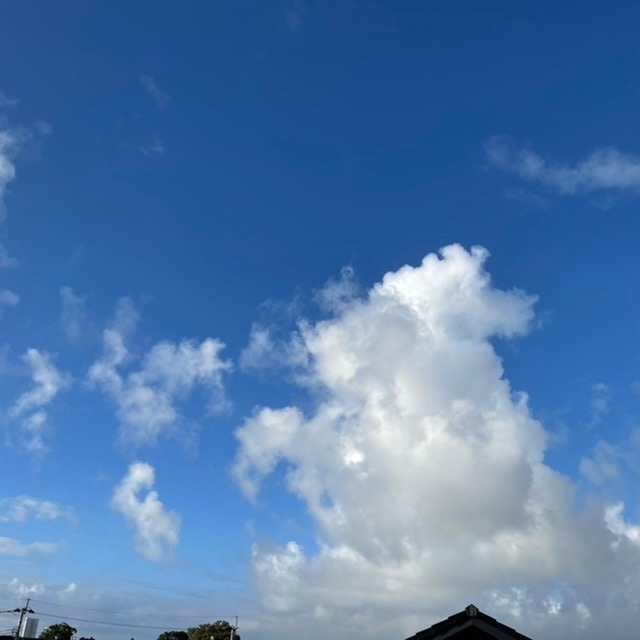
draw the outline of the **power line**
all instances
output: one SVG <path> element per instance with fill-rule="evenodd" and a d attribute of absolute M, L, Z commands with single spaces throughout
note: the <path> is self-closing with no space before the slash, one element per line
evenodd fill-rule
<path fill-rule="evenodd" d="M 148 629 L 166 631 L 170 625 L 163 625 L 163 626 L 96 620 L 68 616 L 57 613 L 42 612 L 38 610 L 37 615 L 42 617 L 57 618 L 63 617 L 69 621 L 129 628 Z M 161 614 L 150 614 L 127 612 L 119 612 L 77 607 L 70 605 L 63 605 L 32 599 L 27 599 L 27 606 L 12 610 L 0 611 L 0 614 L 20 613 L 20 619 L 21 621 L 25 613 L 35 613 L 32 609 L 28 608 L 30 601 L 34 601 L 44 604 L 70 609 L 82 609 L 95 612 L 116 615 L 140 615 L 159 618 L 164 616 Z M 165 614 L 169 617 L 192 618 L 212 618 L 211 614 L 193 615 L 173 614 Z M 221 616 L 217 619 L 221 619 L 232 617 L 236 619 L 236 624 L 233 630 L 237 629 L 238 620 L 238 616 Z M 187 628 L 174 628 L 171 630 L 178 631 L 187 631 Z"/>
<path fill-rule="evenodd" d="M 167 626 L 160 626 L 144 625 L 128 623 L 109 622 L 105 621 L 93 620 L 65 616 L 65 620 L 70 620 L 76 622 L 81 622 L 122 627 L 136 628 L 160 630 L 167 631 Z M 60 618 L 59 614 L 46 613 L 38 611 L 38 615 L 41 616 L 55 618 Z M 176 631 L 181 630 L 187 631 L 186 627 L 185 629 L 171 629 Z"/>
<path fill-rule="evenodd" d="M 112 622 L 64 616 L 66 620 L 70 620 L 76 622 L 82 622 L 92 624 L 97 624 L 121 627 L 147 629 L 167 631 L 167 625 L 163 626 L 143 625 L 139 624 L 125 623 Z M 57 614 L 46 613 L 38 611 L 37 614 L 42 617 L 60 618 L 61 617 Z M 175 631 L 187 631 L 187 628 L 174 628 L 168 630 Z M 237 629 L 237 616 L 236 618 L 236 627 L 232 627 L 233 629 Z"/>
<path fill-rule="evenodd" d="M 31 601 L 41 604 L 64 608 L 68 609 L 72 609 L 117 615 L 145 616 L 150 617 L 163 617 L 186 618 L 195 618 L 224 619 L 237 617 L 234 615 L 213 615 L 210 613 L 186 614 L 166 614 L 152 613 L 136 612 L 116 611 L 84 607 L 73 605 L 67 605 L 39 600 L 31 598 Z"/>

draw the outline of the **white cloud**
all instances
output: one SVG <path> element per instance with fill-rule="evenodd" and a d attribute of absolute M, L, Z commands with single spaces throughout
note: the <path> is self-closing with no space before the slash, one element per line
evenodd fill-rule
<path fill-rule="evenodd" d="M 31 348 L 21 358 L 31 370 L 32 388 L 20 396 L 10 409 L 9 416 L 13 419 L 21 421 L 22 444 L 28 451 L 38 454 L 45 453 L 48 449 L 43 437 L 48 425 L 48 415 L 44 408 L 51 403 L 55 396 L 69 387 L 71 383 L 71 378 L 68 374 L 57 369 L 52 360 L 53 356 L 46 352 Z"/>
<path fill-rule="evenodd" d="M 284 367 L 291 367 L 294 371 L 294 378 L 304 375 L 303 368 L 308 364 L 306 355 L 295 334 L 289 343 L 275 339 L 270 328 L 255 323 L 251 328 L 249 342 L 240 355 L 239 362 L 241 369 L 246 372 L 261 371 L 268 369 L 280 369 Z"/>
<path fill-rule="evenodd" d="M 5 246 L 0 242 L 0 269 L 4 269 L 13 268 L 17 266 L 18 262 L 16 258 L 10 256 Z"/>
<path fill-rule="evenodd" d="M 623 517 L 624 506 L 624 502 L 618 502 L 606 508 L 605 515 L 605 520 L 610 531 L 618 537 L 618 542 L 622 539 L 626 539 L 635 545 L 640 546 L 640 526 L 631 524 L 625 521 Z"/>
<path fill-rule="evenodd" d="M 242 351 L 239 360 L 240 368 L 244 371 L 249 371 L 253 369 L 260 369 L 268 367 L 270 363 L 277 362 L 281 362 L 281 359 L 275 357 L 276 351 L 276 347 L 269 329 L 258 324 L 254 324 L 251 329 L 249 343 Z"/>
<path fill-rule="evenodd" d="M 11 109 L 15 108 L 18 104 L 18 100 L 11 98 L 5 93 L 2 91 L 0 91 L 0 109 Z"/>
<path fill-rule="evenodd" d="M 63 286 L 60 290 L 60 296 L 62 305 L 61 322 L 66 336 L 72 342 L 77 342 L 80 337 L 87 319 L 86 304 L 86 296 L 78 296 L 70 286 Z"/>
<path fill-rule="evenodd" d="M 0 122 L 0 225 L 5 222 L 7 214 L 5 199 L 9 185 L 16 177 L 15 160 L 25 143 L 32 142 L 38 136 L 51 134 L 51 126 L 42 122 L 37 122 L 31 127 L 14 127 L 7 125 L 4 117 Z M 17 259 L 10 255 L 4 245 L 0 241 L 0 269 L 16 267 L 18 263 Z M 16 105 L 17 101 L 8 98 L 4 93 L 0 92 L 0 109 L 10 108 Z"/>
<path fill-rule="evenodd" d="M 66 389 L 70 384 L 70 376 L 56 368 L 52 361 L 52 355 L 31 347 L 21 358 L 30 367 L 33 384 L 33 388 L 19 397 L 13 406 L 11 413 L 13 417 L 19 417 L 30 411 L 40 408 L 50 403 L 59 392 Z"/>
<path fill-rule="evenodd" d="M 360 289 L 355 276 L 355 270 L 351 267 L 343 267 L 339 279 L 330 279 L 315 295 L 315 300 L 323 311 L 334 312 L 339 311 L 356 298 L 360 294 Z"/>
<path fill-rule="evenodd" d="M 153 138 L 153 140 L 150 144 L 141 146 L 140 149 L 141 153 L 148 156 L 153 155 L 163 155 L 165 151 L 164 143 L 163 142 L 159 135 L 156 134 Z"/>
<path fill-rule="evenodd" d="M 584 457 L 580 463 L 580 471 L 582 475 L 594 485 L 602 485 L 608 480 L 615 479 L 620 477 L 620 472 L 618 464 L 621 457 L 621 453 L 619 448 L 604 441 L 599 441 L 596 446 L 592 457 Z"/>
<path fill-rule="evenodd" d="M 45 410 L 41 409 L 23 418 L 21 425 L 21 445 L 27 451 L 37 456 L 41 456 L 49 452 L 49 448 L 45 441 L 45 436 L 49 429 L 48 415 Z"/>
<path fill-rule="evenodd" d="M 57 545 L 52 543 L 38 542 L 30 543 L 26 544 L 14 539 L 6 537 L 0 537 L 0 556 L 22 557 L 36 555 L 49 554 L 56 551 Z"/>
<path fill-rule="evenodd" d="M 156 492 L 151 489 L 155 483 L 155 470 L 151 465 L 141 462 L 135 462 L 129 466 L 128 473 L 114 489 L 111 505 L 113 509 L 124 516 L 135 527 L 135 547 L 138 553 L 152 561 L 159 561 L 170 558 L 179 541 L 181 522 L 180 516 L 172 511 L 166 511 Z M 143 490 L 149 490 L 144 499 L 140 499 L 138 495 Z"/>
<path fill-rule="evenodd" d="M 492 136 L 485 145 L 485 152 L 488 164 L 529 182 L 538 183 L 554 191 L 568 195 L 603 190 L 640 190 L 640 156 L 625 154 L 613 148 L 604 148 L 595 150 L 584 159 L 572 165 L 560 163 L 540 156 L 528 148 L 518 148 L 508 136 Z"/>
<path fill-rule="evenodd" d="M 19 127 L 9 127 L 5 125 L 0 131 L 0 224 L 6 219 L 6 209 L 4 201 L 8 186 L 16 177 L 15 159 L 18 154 L 25 143 L 34 139 L 37 135 L 49 135 L 51 132 L 51 126 L 42 122 L 36 122 L 31 128 Z"/>
<path fill-rule="evenodd" d="M 161 90 L 153 77 L 148 75 L 140 75 L 140 82 L 143 88 L 155 101 L 158 107 L 162 109 L 167 107 L 171 103 L 172 98 L 169 94 Z"/>
<path fill-rule="evenodd" d="M 12 307 L 18 304 L 20 299 L 19 295 L 9 290 L 3 289 L 5 290 L 0 290 L 0 304 L 5 306 Z"/>
<path fill-rule="evenodd" d="M 17 578 L 13 578 L 8 585 L 12 594 L 21 598 L 40 594 L 44 592 L 44 585 L 40 583 L 28 584 L 23 583 Z"/>
<path fill-rule="evenodd" d="M 140 369 L 123 375 L 119 371 L 131 358 L 124 341 L 133 329 L 138 316 L 130 302 L 125 299 L 119 306 L 119 318 L 103 332 L 104 351 L 102 357 L 93 364 L 89 372 L 89 381 L 109 394 L 116 404 L 118 417 L 121 423 L 120 435 L 125 442 L 136 444 L 154 444 L 161 435 L 176 435 L 180 416 L 176 403 L 187 398 L 196 387 L 202 386 L 210 393 L 209 410 L 213 411 L 221 409 L 224 405 L 223 373 L 231 368 L 231 363 L 220 358 L 224 344 L 216 339 L 208 338 L 199 343 L 193 340 L 184 340 L 177 344 L 169 341 L 162 341 L 153 346 L 144 357 Z"/>
<path fill-rule="evenodd" d="M 248 345 L 242 350 L 239 360 L 240 369 L 247 372 L 263 372 L 268 369 L 281 369 L 285 367 L 293 367 L 297 369 L 296 376 L 306 364 L 306 356 L 303 349 L 298 349 L 296 333 L 289 335 L 290 340 L 284 341 L 278 337 L 293 329 L 304 307 L 304 303 L 300 291 L 290 300 L 268 300 L 262 303 L 259 308 L 260 321 L 252 324 Z M 341 296 L 346 296 L 348 291 L 357 292 L 357 287 L 353 271 L 349 266 L 341 270 L 341 277 L 337 280 L 331 279 L 318 291 L 314 293 L 314 300 L 321 308 L 329 310 L 341 304 Z M 294 366 L 298 358 L 303 358 L 298 367 Z"/>
<path fill-rule="evenodd" d="M 68 507 L 64 507 L 54 502 L 40 499 L 25 495 L 21 495 L 13 498 L 6 498 L 0 499 L 0 522 L 13 522 L 22 523 L 31 518 L 38 520 L 50 520 L 67 519 L 71 520 L 74 518 L 72 509 Z"/>
<path fill-rule="evenodd" d="M 14 307 L 18 305 L 20 300 L 19 295 L 9 290 L 3 289 L 0 292 L 0 320 L 2 317 L 4 308 L 10 308 Z"/>
<path fill-rule="evenodd" d="M 401 637 L 471 601 L 495 611 L 495 602 L 504 602 L 507 619 L 513 621 L 516 611 L 536 635 L 554 637 L 548 615 L 550 597 L 561 614 L 553 620 L 563 637 L 578 637 L 587 615 L 594 630 L 602 621 L 635 620 L 635 600 L 640 578 L 631 568 L 640 558 L 628 548 L 610 546 L 615 538 L 597 507 L 575 514 L 573 482 L 544 464 L 547 434 L 530 413 L 526 395 L 512 391 L 492 342 L 497 335 L 509 338 L 525 334 L 532 325 L 534 298 L 516 290 L 496 289 L 483 267 L 488 253 L 479 247 L 468 252 L 455 244 L 425 258 L 421 265 L 386 274 L 364 299 L 346 300 L 331 318 L 316 323 L 300 322 L 297 338 L 309 361 L 307 376 L 300 378 L 312 394 L 313 409 L 306 411 L 300 407 L 260 408 L 238 430 L 239 449 L 233 472 L 245 495 L 255 499 L 265 478 L 283 469 L 286 489 L 301 500 L 318 528 L 318 551 L 309 551 L 294 540 L 282 546 L 259 543 L 254 546 L 252 566 L 255 583 L 266 608 L 295 616 L 300 624 L 318 617 L 337 632 L 381 637 L 390 631 Z"/>
<path fill-rule="evenodd" d="M 8 185 L 15 177 L 16 173 L 14 160 L 19 148 L 19 137 L 14 133 L 9 130 L 0 130 L 0 224 L 6 219 L 6 208 L 4 202 L 4 198 Z"/>

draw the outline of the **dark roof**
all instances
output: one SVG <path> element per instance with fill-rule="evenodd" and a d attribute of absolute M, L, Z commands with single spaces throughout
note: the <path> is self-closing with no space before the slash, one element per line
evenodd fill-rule
<path fill-rule="evenodd" d="M 481 612 L 478 608 L 471 604 L 462 611 L 430 627 L 419 632 L 406 640 L 443 640 L 448 639 L 463 640 L 475 638 L 482 639 L 494 638 L 500 640 L 530 640 L 532 639 L 519 633 L 512 628 Z"/>

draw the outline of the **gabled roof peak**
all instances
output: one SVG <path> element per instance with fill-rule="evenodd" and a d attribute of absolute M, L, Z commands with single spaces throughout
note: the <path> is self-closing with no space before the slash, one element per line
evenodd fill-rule
<path fill-rule="evenodd" d="M 474 604 L 469 604 L 464 610 L 413 635 L 406 640 L 454 640 L 454 638 L 466 639 L 474 637 L 493 638 L 500 640 L 531 640 L 531 639 L 482 612 Z"/>

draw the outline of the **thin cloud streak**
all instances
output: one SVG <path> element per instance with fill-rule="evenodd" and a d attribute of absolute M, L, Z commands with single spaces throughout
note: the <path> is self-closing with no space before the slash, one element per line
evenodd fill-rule
<path fill-rule="evenodd" d="M 61 315 L 61 323 L 65 334 L 68 340 L 72 342 L 77 342 L 81 336 L 87 321 L 86 300 L 86 296 L 77 295 L 71 287 L 67 286 L 62 286 L 59 292 L 62 306 Z"/>
<path fill-rule="evenodd" d="M 15 268 L 18 264 L 18 260 L 14 257 L 10 256 L 5 246 L 0 242 L 0 269 L 6 269 Z"/>
<path fill-rule="evenodd" d="M 537 183 L 551 190 L 564 195 L 584 194 L 601 190 L 623 190 L 638 191 L 640 187 L 640 156 L 623 153 L 612 147 L 598 149 L 592 152 L 585 158 L 573 164 L 563 163 L 546 158 L 536 153 L 527 147 L 518 147 L 509 136 L 493 136 L 484 145 L 485 156 L 489 166 L 496 168 L 532 183 Z"/>
<path fill-rule="evenodd" d="M 4 556 L 11 557 L 26 557 L 36 555 L 45 555 L 50 554 L 56 551 L 58 547 L 57 544 L 45 542 L 23 543 L 16 539 L 5 537 L 0 537 L 0 557 Z"/>
<path fill-rule="evenodd" d="M 9 130 L 0 130 L 0 224 L 6 220 L 6 206 L 4 200 L 9 183 L 15 179 L 16 172 L 14 160 L 19 150 L 20 139 L 15 133 Z"/>
<path fill-rule="evenodd" d="M 0 292 L 0 320 L 2 317 L 4 309 L 8 308 L 12 308 L 18 305 L 20 300 L 19 295 L 12 291 L 3 288 Z"/>
<path fill-rule="evenodd" d="M 172 100 L 172 96 L 160 89 L 155 79 L 149 75 L 140 75 L 140 82 L 145 92 L 153 98 L 160 109 L 164 109 L 169 106 Z"/>
<path fill-rule="evenodd" d="M 0 499 L 0 522 L 4 522 L 23 523 L 32 519 L 43 521 L 50 521 L 62 519 L 74 520 L 75 518 L 73 511 L 70 507 L 64 507 L 52 501 L 35 498 L 27 495 L 22 495 L 12 498 L 8 498 Z"/>

